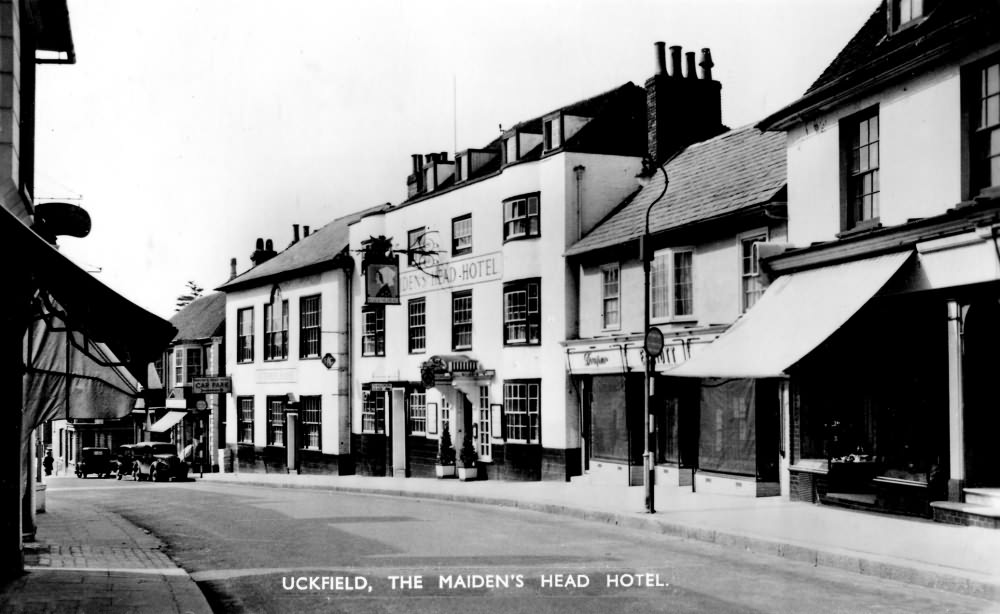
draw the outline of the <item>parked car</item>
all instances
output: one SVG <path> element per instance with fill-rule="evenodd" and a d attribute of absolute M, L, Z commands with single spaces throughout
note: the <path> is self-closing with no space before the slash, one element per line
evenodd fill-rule
<path fill-rule="evenodd" d="M 113 471 L 111 451 L 105 447 L 83 447 L 76 463 L 76 475 L 80 478 L 85 478 L 90 474 L 95 474 L 99 477 L 109 477 Z"/>
<path fill-rule="evenodd" d="M 169 480 L 182 481 L 188 478 L 189 465 L 178 457 L 176 444 L 161 442 L 151 442 L 147 441 L 131 445 L 131 452 L 135 462 L 134 476 L 136 480 L 165 481 Z"/>
<path fill-rule="evenodd" d="M 134 446 L 131 444 L 127 444 L 118 447 L 115 461 L 114 461 L 116 469 L 117 479 L 120 480 L 125 476 L 135 476 L 135 459 L 132 450 Z"/>

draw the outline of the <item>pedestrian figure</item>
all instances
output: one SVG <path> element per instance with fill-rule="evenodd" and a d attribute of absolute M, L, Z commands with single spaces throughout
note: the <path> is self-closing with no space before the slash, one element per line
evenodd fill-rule
<path fill-rule="evenodd" d="M 43 465 L 46 476 L 51 476 L 54 462 L 51 449 L 47 449 L 46 454 L 43 460 Z"/>

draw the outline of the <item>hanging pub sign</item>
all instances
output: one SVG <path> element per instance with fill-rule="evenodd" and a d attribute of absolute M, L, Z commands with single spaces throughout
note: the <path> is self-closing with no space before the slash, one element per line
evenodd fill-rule
<path fill-rule="evenodd" d="M 366 279 L 365 286 L 366 304 L 399 304 L 399 270 L 398 257 L 393 253 L 392 240 L 383 236 L 370 238 L 362 243 L 362 271 Z"/>
<path fill-rule="evenodd" d="M 399 271 L 398 263 L 368 263 L 365 270 L 366 278 L 366 304 L 391 304 L 396 305 L 400 304 L 399 295 Z"/>

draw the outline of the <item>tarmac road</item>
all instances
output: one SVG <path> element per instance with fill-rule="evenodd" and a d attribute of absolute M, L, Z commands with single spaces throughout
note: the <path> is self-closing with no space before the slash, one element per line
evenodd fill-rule
<path fill-rule="evenodd" d="M 152 484 L 110 480 L 65 478 L 50 496 L 96 504 L 154 533 L 169 546 L 168 554 L 194 577 L 217 612 L 575 612 L 931 612 L 978 613 L 998 610 L 995 603 L 766 556 L 756 556 L 711 545 L 536 512 L 452 502 L 199 482 Z"/>

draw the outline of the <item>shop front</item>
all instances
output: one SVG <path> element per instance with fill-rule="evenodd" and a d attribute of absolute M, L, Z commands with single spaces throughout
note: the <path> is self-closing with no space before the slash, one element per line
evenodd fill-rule
<path fill-rule="evenodd" d="M 640 339 L 618 338 L 606 340 L 585 339 L 566 342 L 568 371 L 579 403 L 578 407 L 583 474 L 592 482 L 637 485 L 642 484 L 645 356 Z M 666 335 L 663 352 L 655 359 L 651 380 L 650 411 L 652 423 L 657 482 L 663 484 L 690 484 L 698 453 L 700 424 L 697 391 L 690 380 L 670 377 L 669 371 L 699 351 L 726 329 L 717 325 Z"/>

